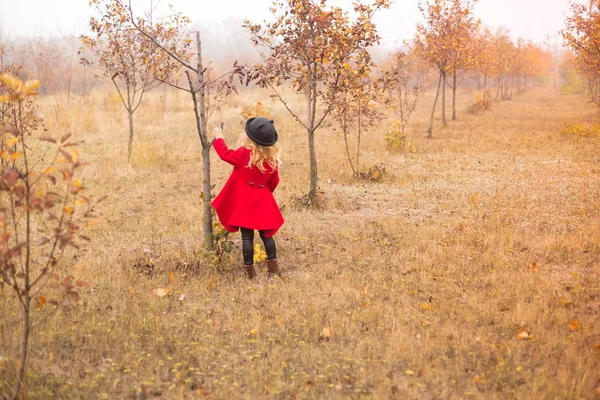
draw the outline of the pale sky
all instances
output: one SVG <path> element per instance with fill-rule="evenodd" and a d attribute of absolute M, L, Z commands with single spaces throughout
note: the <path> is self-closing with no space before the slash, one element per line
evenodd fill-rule
<path fill-rule="evenodd" d="M 21 36 L 53 36 L 74 33 L 78 35 L 86 32 L 90 13 L 88 0 L 0 0 L 0 18 L 3 36 L 9 39 Z M 549 33 L 556 38 L 557 33 L 563 26 L 564 17 L 569 7 L 569 0 L 480 0 L 475 10 L 476 17 L 480 18 L 485 25 L 493 28 L 501 26 L 507 27 L 514 37 L 522 37 L 541 43 Z M 247 18 L 254 22 L 260 22 L 271 17 L 269 10 L 273 0 L 162 0 L 163 5 L 172 4 L 175 10 L 181 11 L 196 23 L 208 29 L 215 27 L 225 36 L 229 26 Z M 416 22 L 420 21 L 421 15 L 418 9 L 418 0 L 396 0 L 390 9 L 381 11 L 376 20 L 379 32 L 383 39 L 381 44 L 387 48 L 397 47 L 414 34 Z M 134 8 L 140 12 L 149 8 L 150 3 L 159 0 L 134 0 Z M 331 3 L 351 10 L 353 0 L 330 0 Z"/>

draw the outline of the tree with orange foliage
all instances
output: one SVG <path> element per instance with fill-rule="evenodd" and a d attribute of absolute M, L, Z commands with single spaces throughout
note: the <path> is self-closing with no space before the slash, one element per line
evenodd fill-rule
<path fill-rule="evenodd" d="M 593 102 L 598 103 L 598 85 L 600 66 L 600 0 L 590 0 L 589 7 L 587 7 L 583 4 L 573 2 L 570 5 L 571 14 L 565 19 L 566 29 L 562 30 L 561 32 L 565 46 L 569 47 L 573 50 L 575 58 L 575 64 L 578 70 L 588 81 L 589 93 Z"/>
<path fill-rule="evenodd" d="M 437 68 L 439 72 L 438 85 L 430 120 L 430 125 L 428 129 L 428 138 L 432 138 L 433 120 L 440 90 L 442 88 L 442 123 L 446 127 L 445 97 L 446 81 L 448 73 L 459 68 L 469 60 L 468 53 L 468 48 L 471 32 L 477 27 L 478 23 L 473 16 L 473 8 L 478 0 L 428 0 L 424 3 L 420 3 L 419 7 L 425 19 L 425 23 L 417 25 L 417 31 L 414 42 L 415 53 Z"/>
<path fill-rule="evenodd" d="M 81 57 L 81 63 L 85 65 L 96 65 L 101 71 L 100 77 L 113 83 L 128 114 L 129 129 L 128 148 L 128 161 L 131 165 L 132 157 L 134 131 L 133 116 L 143 100 L 145 93 L 153 89 L 169 78 L 177 69 L 178 65 L 167 54 L 157 53 L 149 54 L 149 43 L 135 28 L 129 18 L 129 8 L 120 0 L 90 0 L 90 5 L 98 13 L 99 17 L 92 17 L 89 23 L 93 36 L 82 35 L 80 39 L 84 47 L 91 50 L 95 59 Z M 156 36 L 170 33 L 155 27 L 152 23 L 142 19 L 137 23 L 144 24 L 146 30 L 152 30 Z"/>
<path fill-rule="evenodd" d="M 479 31 L 474 37 L 471 45 L 472 49 L 472 53 L 474 57 L 474 61 L 472 67 L 475 71 L 483 76 L 483 102 L 486 103 L 492 98 L 488 86 L 488 79 L 495 74 L 495 64 L 493 61 L 493 37 L 492 33 L 489 29 L 485 28 Z"/>
<path fill-rule="evenodd" d="M 349 14 L 338 7 L 327 7 L 327 0 L 286 0 L 275 1 L 271 11 L 275 17 L 274 21 L 266 23 L 264 26 L 246 21 L 244 25 L 249 28 L 255 46 L 264 46 L 268 51 L 262 52 L 263 63 L 255 67 L 260 86 L 271 88 L 274 97 L 281 101 L 290 114 L 306 129 L 308 137 L 310 166 L 310 184 L 306 204 L 313 204 L 317 196 L 317 164 L 315 144 L 315 133 L 332 112 L 336 106 L 346 101 L 341 94 L 346 73 L 351 70 L 356 70 L 359 74 L 373 64 L 368 49 L 378 43 L 379 39 L 373 19 L 374 14 L 380 9 L 389 7 L 390 0 L 376 0 L 371 4 L 354 3 L 355 20 L 351 21 Z M 294 109 L 284 97 L 280 87 L 285 82 L 289 82 L 296 93 L 303 95 L 306 101 L 306 116 L 302 116 L 300 110 Z"/>

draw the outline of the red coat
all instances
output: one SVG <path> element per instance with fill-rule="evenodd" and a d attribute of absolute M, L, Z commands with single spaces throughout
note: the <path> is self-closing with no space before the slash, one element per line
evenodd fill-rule
<path fill-rule="evenodd" d="M 232 173 L 222 189 L 212 203 L 223 226 L 230 232 L 236 232 L 240 227 L 265 231 L 265 237 L 270 237 L 275 234 L 284 222 L 281 212 L 272 194 L 279 182 L 278 169 L 273 169 L 266 165 L 264 174 L 255 166 L 248 168 L 251 151 L 244 147 L 234 150 L 229 149 L 223 139 L 218 139 L 212 144 L 220 158 L 234 166 Z"/>

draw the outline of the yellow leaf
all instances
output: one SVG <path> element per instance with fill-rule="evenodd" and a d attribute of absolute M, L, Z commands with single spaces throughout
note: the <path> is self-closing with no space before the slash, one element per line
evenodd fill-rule
<path fill-rule="evenodd" d="M 325 327 L 322 330 L 321 336 L 328 339 L 332 337 L 333 333 L 332 329 Z"/>
<path fill-rule="evenodd" d="M 174 277 L 174 273 L 175 272 L 171 271 L 169 273 L 169 284 L 172 285 L 174 284 L 175 276 Z"/>
<path fill-rule="evenodd" d="M 473 197 L 472 195 L 471 202 L 473 205 L 477 205 L 478 203 L 478 194 L 475 194 Z"/>
<path fill-rule="evenodd" d="M 529 340 L 533 338 L 533 335 L 532 335 L 525 330 L 524 329 L 520 331 L 516 336 L 517 339 L 525 340 Z"/>
<path fill-rule="evenodd" d="M 432 304 L 428 302 L 425 302 L 421 304 L 421 308 L 424 310 L 430 311 L 435 309 L 433 305 Z"/>
<path fill-rule="evenodd" d="M 154 289 L 152 293 L 157 296 L 162 298 L 170 294 L 171 290 L 172 289 L 166 288 L 156 288 L 158 289 Z"/>
<path fill-rule="evenodd" d="M 51 166 L 49 167 L 45 169 L 44 168 L 43 174 L 47 174 L 57 170 L 58 169 L 54 166 Z"/>
<path fill-rule="evenodd" d="M 8 139 L 6 143 L 7 145 L 7 146 L 11 147 L 15 145 L 19 142 L 20 138 L 16 137 L 15 137 Z"/>
<path fill-rule="evenodd" d="M 413 376 L 416 374 L 411 370 L 406 370 L 405 373 L 407 375 Z"/>
<path fill-rule="evenodd" d="M 21 90 L 23 86 L 23 82 L 19 79 L 18 78 L 11 75 L 6 74 L 2 74 L 1 76 L 0 74 L 0 80 L 6 84 L 13 91 L 19 91 Z"/>
<path fill-rule="evenodd" d="M 257 335 L 257 331 L 258 333 L 257 329 L 253 329 L 247 332 L 248 337 L 249 336 L 253 335 Z"/>
<path fill-rule="evenodd" d="M 131 295 L 135 295 L 136 294 L 136 290 L 132 287 L 129 287 L 128 289 Z"/>
<path fill-rule="evenodd" d="M 75 164 L 77 163 L 79 159 L 79 155 L 76 149 L 73 149 L 71 153 L 72 160 L 73 164 Z"/>
<path fill-rule="evenodd" d="M 65 214 L 70 215 L 72 215 L 74 210 L 73 207 L 69 206 L 65 206 L 63 210 L 64 210 Z"/>
<path fill-rule="evenodd" d="M 30 81 L 26 81 L 24 85 L 23 90 L 25 94 L 35 94 L 35 89 L 37 89 L 41 84 L 42 83 L 38 80 L 28 80 Z"/>
<path fill-rule="evenodd" d="M 20 152 L 13 152 L 15 153 L 11 153 L 9 158 L 10 158 L 11 161 L 13 161 L 17 159 L 22 156 L 22 153 Z"/>
<path fill-rule="evenodd" d="M 571 331 L 579 331 L 581 328 L 581 323 L 576 319 L 574 319 L 574 320 L 570 322 L 568 326 Z"/>
<path fill-rule="evenodd" d="M 475 383 L 484 383 L 485 381 L 485 373 L 481 373 L 480 375 L 477 375 L 472 378 L 472 382 Z"/>

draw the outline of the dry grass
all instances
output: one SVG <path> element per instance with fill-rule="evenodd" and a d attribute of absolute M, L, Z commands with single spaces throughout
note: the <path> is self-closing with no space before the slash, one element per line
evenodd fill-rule
<path fill-rule="evenodd" d="M 281 185 L 276 193 L 287 222 L 276 237 L 280 260 L 289 279 L 268 281 L 263 267 L 258 281 L 248 282 L 241 273 L 239 246 L 217 266 L 201 250 L 200 150 L 187 97 L 157 90 L 136 116 L 137 132 L 133 169 L 126 165 L 126 119 L 110 93 L 96 92 L 83 102 L 69 104 L 62 97 L 42 100 L 50 131 L 72 130 L 85 141 L 82 152 L 92 164 L 84 171 L 91 193 L 111 195 L 101 210 L 106 220 L 93 231 L 93 241 L 78 259 L 67 258 L 64 269 L 81 266 L 84 272 L 71 272 L 94 284 L 77 307 L 61 311 L 34 333 L 28 381 L 29 399 L 152 398 L 387 398 L 408 399 L 511 398 L 594 399 L 600 382 L 600 304 L 600 139 L 561 135 L 565 124 L 599 122 L 598 113 L 583 97 L 558 95 L 542 89 L 493 106 L 494 110 L 476 118 L 464 112 L 474 95 L 463 95 L 458 121 L 429 140 L 424 138 L 430 97 L 425 98 L 410 128 L 416 154 L 388 154 L 383 151 L 383 126 L 364 143 L 363 166 L 384 162 L 387 171 L 381 184 L 353 179 L 346 165 L 341 141 L 327 128 L 317 135 L 324 202 L 318 211 L 293 208 L 294 200 L 308 188 L 307 148 L 305 135 L 277 104 L 265 101 L 277 121 L 285 154 Z M 19 337 L 17 307 L 0 291 L 0 395 L 9 388 Z M 232 99 L 212 119 L 225 121 L 229 144 L 241 130 L 239 108 L 268 97 L 257 89 Z M 214 158 L 214 180 L 220 189 L 230 168 Z M 160 299 L 151 292 L 158 287 L 172 288 L 172 295 Z M 533 336 L 529 340 L 515 337 L 522 329 Z M 571 331 L 569 323 L 578 319 L 581 329 Z M 38 319 L 51 310 L 35 311 Z"/>

